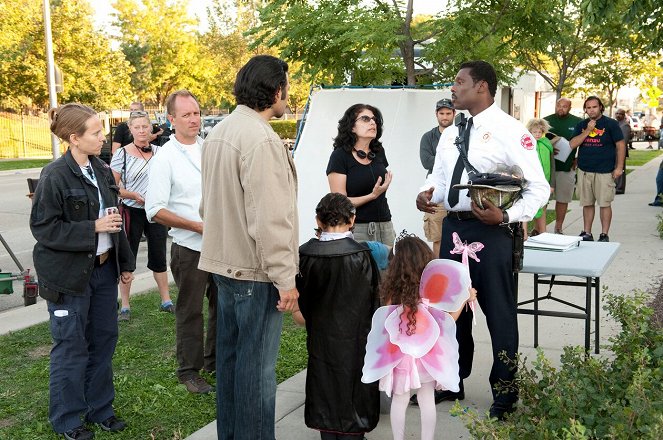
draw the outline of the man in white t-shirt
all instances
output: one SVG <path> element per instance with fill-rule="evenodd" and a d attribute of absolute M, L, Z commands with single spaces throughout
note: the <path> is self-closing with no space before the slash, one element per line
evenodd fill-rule
<path fill-rule="evenodd" d="M 209 273 L 198 269 L 202 240 L 203 223 L 199 214 L 199 207 L 201 199 L 201 153 L 202 139 L 198 136 L 201 122 L 200 107 L 195 97 L 188 90 L 179 90 L 166 99 L 167 117 L 176 131 L 153 158 L 149 173 L 149 185 L 145 199 L 145 207 L 147 219 L 170 227 L 169 234 L 172 238 L 171 255 L 171 270 L 179 291 L 176 310 L 176 353 L 178 364 L 177 376 L 179 381 L 192 393 L 208 393 L 213 389 L 200 375 L 200 369 L 215 373 L 216 289 Z M 208 317 L 207 336 L 204 340 L 203 299 L 206 295 L 208 299 Z"/>

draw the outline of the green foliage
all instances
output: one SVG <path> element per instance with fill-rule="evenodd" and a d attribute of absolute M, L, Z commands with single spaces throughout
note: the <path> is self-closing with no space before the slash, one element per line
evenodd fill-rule
<path fill-rule="evenodd" d="M 656 217 L 658 218 L 657 231 L 659 235 L 659 238 L 663 239 L 663 215 L 659 213 Z M 663 200 L 663 194 L 658 194 L 659 199 Z"/>
<path fill-rule="evenodd" d="M 527 359 L 519 359 L 518 385 L 520 390 L 520 402 L 515 413 L 504 422 L 483 418 L 471 410 L 461 408 L 457 403 L 452 412 L 463 418 L 474 438 L 513 439 L 575 439 L 608 438 L 658 439 L 663 437 L 663 388 L 660 384 L 663 379 L 663 331 L 652 323 L 653 310 L 645 305 L 646 295 L 638 292 L 634 297 L 606 295 L 606 308 L 621 326 L 620 334 L 610 339 L 611 356 L 587 356 L 582 347 L 565 347 L 561 359 L 561 367 L 555 368 L 540 349 L 532 367 L 527 366 Z"/>
<path fill-rule="evenodd" d="M 121 49 L 134 70 L 131 76 L 131 85 L 141 100 L 162 105 L 169 94 L 179 89 L 185 88 L 197 95 L 201 95 L 201 84 L 207 81 L 209 72 L 213 71 L 214 67 L 211 60 L 203 56 L 196 27 L 197 21 L 190 18 L 187 12 L 188 1 L 176 2 L 165 0 L 116 0 L 114 7 L 117 11 L 115 24 L 120 30 Z"/>
<path fill-rule="evenodd" d="M 596 24 L 601 24 L 606 16 L 612 14 L 619 16 L 624 24 L 631 28 L 634 33 L 642 36 L 646 41 L 649 50 L 657 52 L 663 47 L 663 28 L 660 26 L 663 21 L 663 5 L 660 1 L 654 0 L 581 0 L 581 6 L 582 12 L 589 23 Z"/>
<path fill-rule="evenodd" d="M 274 120 L 269 122 L 274 130 L 279 136 L 282 139 L 295 139 L 297 133 L 296 132 L 297 128 L 295 120 Z"/>
<path fill-rule="evenodd" d="M 159 297 L 157 291 L 146 294 L 132 297 L 132 321 L 120 324 L 120 337 L 113 361 L 116 395 L 114 406 L 119 416 L 127 420 L 128 428 L 124 431 L 111 435 L 114 440 L 155 439 L 183 439 L 213 420 L 216 415 L 215 394 L 195 395 L 187 392 L 183 385 L 178 384 L 175 374 L 177 366 L 175 355 L 175 316 L 158 311 Z M 50 336 L 48 322 L 0 337 L 0 411 L 0 439 L 59 439 L 52 430 L 47 415 Z M 297 327 L 288 313 L 284 318 L 281 346 L 276 368 L 277 380 L 281 382 L 305 368 L 307 362 L 305 329 Z M 214 384 L 214 377 L 205 374 L 207 380 Z"/>
<path fill-rule="evenodd" d="M 79 101 L 100 110 L 110 108 L 125 103 L 129 98 L 129 74 L 131 69 L 121 53 L 111 50 L 109 40 L 93 29 L 91 8 L 86 0 L 52 0 L 51 5 L 51 14 L 54 58 L 63 73 L 64 90 L 58 97 L 59 102 Z M 5 0 L 0 3 L 0 104 L 11 108 L 32 107 L 45 108 L 48 104 L 43 20 L 41 2 L 30 0 Z"/>

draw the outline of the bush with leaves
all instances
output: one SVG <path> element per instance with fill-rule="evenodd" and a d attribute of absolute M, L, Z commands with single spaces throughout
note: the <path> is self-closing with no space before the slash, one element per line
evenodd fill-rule
<path fill-rule="evenodd" d="M 271 126 L 281 139 L 295 139 L 297 132 L 297 124 L 295 120 L 277 120 L 273 121 L 270 121 Z"/>
<path fill-rule="evenodd" d="M 621 325 L 621 333 L 610 339 L 609 356 L 588 356 L 582 347 L 565 347 L 561 359 L 561 366 L 555 369 L 539 348 L 536 360 L 530 368 L 525 358 L 519 359 L 519 372 L 517 381 L 520 392 L 520 401 L 516 411 L 503 422 L 486 418 L 456 403 L 451 413 L 462 417 L 473 437 L 484 439 L 591 439 L 595 438 L 628 439 L 663 439 L 663 331 L 652 321 L 653 309 L 645 305 L 647 295 L 639 292 L 632 297 L 610 295 L 606 297 L 606 309 Z"/>

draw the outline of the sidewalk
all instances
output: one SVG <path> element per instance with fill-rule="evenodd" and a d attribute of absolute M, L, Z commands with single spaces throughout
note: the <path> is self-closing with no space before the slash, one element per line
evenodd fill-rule
<path fill-rule="evenodd" d="M 609 293 L 628 293 L 636 289 L 647 290 L 660 280 L 663 270 L 663 242 L 656 233 L 657 214 L 663 214 L 663 209 L 648 206 L 655 196 L 655 178 L 661 158 L 657 158 L 627 175 L 626 194 L 617 196 L 613 206 L 613 218 L 609 236 L 612 241 L 621 243 L 618 256 L 600 280 Z M 276 438 L 282 440 L 316 440 L 320 438 L 318 432 L 307 428 L 304 423 L 304 400 L 305 370 L 277 386 L 276 402 Z M 481 413 L 486 413 L 492 402 L 488 382 L 488 375 L 492 360 L 490 341 L 483 314 L 479 312 L 477 316 L 477 325 L 474 330 L 475 345 L 474 372 L 465 382 L 465 399 L 463 405 Z M 583 345 L 584 324 L 581 320 L 547 317 L 540 317 L 540 346 L 553 363 L 557 364 L 564 345 Z M 460 420 L 449 415 L 452 402 L 442 402 L 437 407 L 437 421 L 436 438 L 454 439 L 469 438 L 469 433 Z M 537 352 L 533 347 L 533 317 L 519 314 L 520 352 L 532 360 Z M 571 204 L 563 229 L 569 235 L 579 234 L 582 228 L 582 210 L 576 201 Z M 419 438 L 419 412 L 417 407 L 410 406 L 407 413 L 406 438 Z M 376 429 L 366 435 L 368 440 L 391 439 L 389 416 L 383 414 Z M 600 335 L 602 345 L 618 330 L 615 323 L 607 319 L 606 313 L 602 310 Z M 525 273 L 519 280 L 520 300 L 531 298 L 534 277 Z M 555 286 L 555 295 L 576 303 L 582 294 L 582 290 L 561 286 Z M 215 421 L 190 436 L 186 440 L 216 440 Z M 593 230 L 595 238 L 600 232 L 600 223 L 597 209 Z M 556 306 L 546 304 L 546 308 L 550 309 Z M 554 209 L 554 201 L 549 206 Z M 552 224 L 548 228 L 552 233 Z"/>
<path fill-rule="evenodd" d="M 613 206 L 613 218 L 610 236 L 612 241 L 621 243 L 620 253 L 600 280 L 609 293 L 628 293 L 635 289 L 648 290 L 658 282 L 663 274 L 663 241 L 659 239 L 656 230 L 657 214 L 663 214 L 663 209 L 646 205 L 654 199 L 655 179 L 661 157 L 631 172 L 627 177 L 626 194 L 617 196 Z M 276 437 L 280 440 L 318 440 L 320 435 L 304 425 L 304 398 L 305 370 L 277 386 L 276 409 Z M 481 413 L 486 413 L 492 401 L 488 383 L 489 368 L 492 362 L 489 337 L 483 315 L 479 311 L 474 334 L 476 347 L 473 373 L 465 382 L 466 399 L 461 404 Z M 583 345 L 583 321 L 540 316 L 540 346 L 552 363 L 557 363 L 564 345 Z M 48 319 L 45 301 L 40 301 L 35 305 L 0 313 L 0 335 L 25 328 Z M 438 413 L 436 438 L 469 438 L 469 433 L 460 420 L 449 415 L 452 403 L 444 402 L 436 406 Z M 531 360 L 537 351 L 532 346 L 533 320 L 531 316 L 519 315 L 520 351 Z M 577 235 L 582 228 L 582 209 L 573 201 L 564 226 L 565 232 L 570 235 Z M 419 413 L 417 407 L 409 407 L 407 419 L 407 438 L 419 438 Z M 383 415 L 377 428 L 365 436 L 370 440 L 391 438 L 389 415 Z M 215 421 L 186 438 L 190 440 L 216 440 Z M 606 345 L 609 337 L 617 331 L 615 323 L 606 319 L 606 312 L 601 313 L 601 343 Z M 555 295 L 576 303 L 582 294 L 580 290 L 556 285 Z M 533 278 L 529 275 L 522 275 L 519 283 L 520 301 L 531 297 Z M 135 279 L 133 290 L 138 292 L 155 287 L 150 272 Z M 597 210 L 593 231 L 596 238 L 600 230 Z"/>

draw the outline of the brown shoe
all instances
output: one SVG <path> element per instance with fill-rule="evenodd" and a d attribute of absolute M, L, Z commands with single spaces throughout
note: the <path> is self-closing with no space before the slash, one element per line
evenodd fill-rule
<path fill-rule="evenodd" d="M 202 394 L 206 394 L 212 391 L 212 387 L 200 376 L 197 375 L 186 378 L 179 378 L 180 383 L 184 384 L 189 392 L 193 393 Z"/>

